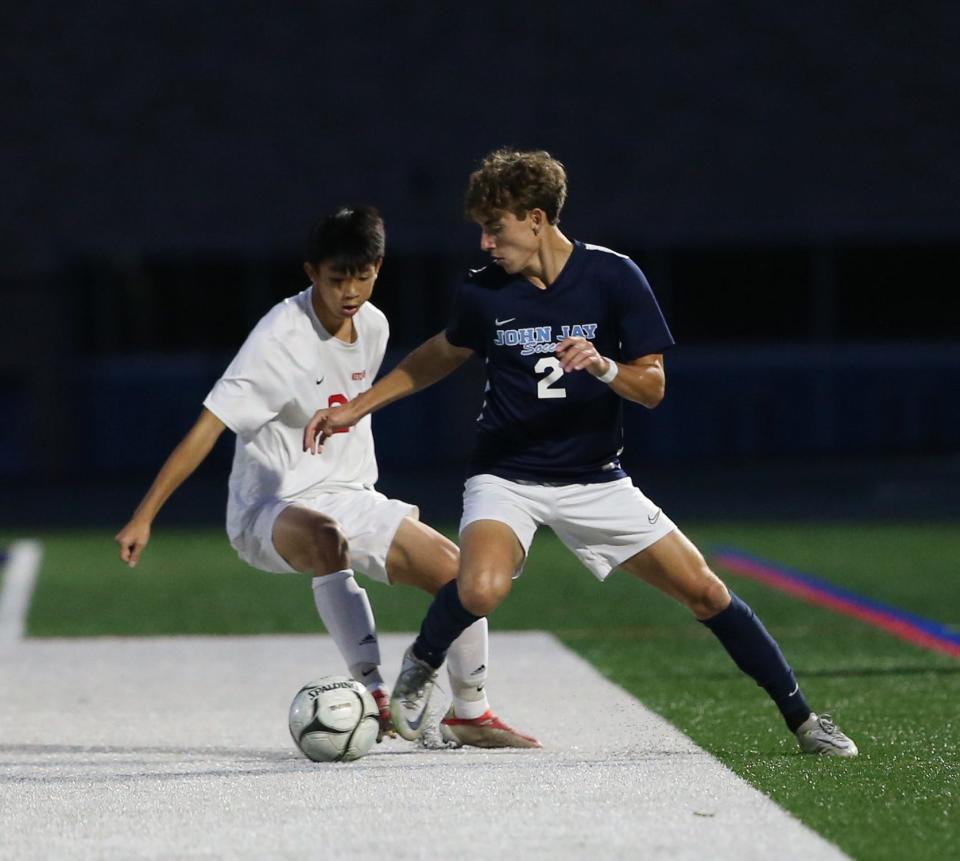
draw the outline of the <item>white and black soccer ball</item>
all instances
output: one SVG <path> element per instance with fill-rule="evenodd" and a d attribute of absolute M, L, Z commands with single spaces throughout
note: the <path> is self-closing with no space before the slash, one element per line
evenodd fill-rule
<path fill-rule="evenodd" d="M 362 684 L 348 676 L 327 676 L 315 680 L 302 687 L 293 699 L 289 714 L 289 727 L 292 738 L 302 752 L 310 759 L 317 762 L 335 762 L 356 760 L 365 755 L 375 743 L 379 728 L 379 713 L 375 700 Z"/>

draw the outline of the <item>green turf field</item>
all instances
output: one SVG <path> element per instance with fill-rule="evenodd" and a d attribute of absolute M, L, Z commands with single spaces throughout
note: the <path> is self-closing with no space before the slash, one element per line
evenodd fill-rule
<path fill-rule="evenodd" d="M 861 756 L 852 762 L 801 756 L 764 693 L 737 672 L 713 637 L 672 602 L 620 573 L 601 586 L 547 532 L 537 538 L 523 578 L 491 621 L 492 630 L 533 628 L 549 630 L 775 800 L 854 857 L 863 859 L 954 858 L 960 837 L 960 660 L 918 649 L 878 630 L 721 571 L 726 580 L 757 610 L 790 659 L 813 707 L 830 712 L 860 746 Z M 37 534 L 46 552 L 28 623 L 30 636 L 319 632 L 308 577 L 261 575 L 238 562 L 221 532 L 159 530 L 136 570 L 121 565 L 109 532 Z M 960 626 L 960 526 L 808 525 L 740 525 L 702 525 L 687 531 L 702 548 L 729 545 L 825 579 L 872 598 L 949 625 Z M 406 588 L 391 589 L 366 581 L 382 630 L 414 630 L 426 606 L 427 597 Z M 1 543 L 25 536 L 0 535 Z M 491 678 L 495 690 L 495 653 Z"/>

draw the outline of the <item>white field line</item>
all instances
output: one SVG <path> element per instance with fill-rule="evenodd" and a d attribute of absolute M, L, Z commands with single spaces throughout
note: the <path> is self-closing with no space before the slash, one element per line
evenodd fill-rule
<path fill-rule="evenodd" d="M 206 858 L 252 861 L 331 858 L 360 861 L 387 856 L 393 861 L 522 859 L 526 861 L 850 861 L 843 853 L 780 808 L 552 637 L 541 632 L 492 633 L 490 690 L 498 713 L 542 739 L 544 750 L 424 750 L 400 739 L 387 740 L 355 764 L 312 764 L 296 752 L 287 730 L 286 710 L 294 692 L 309 678 L 342 671 L 342 660 L 329 636 L 28 639 L 0 658 L 0 861 L 125 861 L 129 859 Z M 394 679 L 413 634 L 381 634 L 384 676 Z"/>
<path fill-rule="evenodd" d="M 31 540 L 22 540 L 12 544 L 9 550 L 7 562 L 0 585 L 0 647 L 14 645 L 23 639 L 26 618 L 42 556 L 42 547 L 39 542 Z"/>

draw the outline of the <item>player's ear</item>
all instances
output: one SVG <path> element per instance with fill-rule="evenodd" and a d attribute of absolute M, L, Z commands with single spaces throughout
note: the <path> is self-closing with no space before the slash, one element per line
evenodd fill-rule
<path fill-rule="evenodd" d="M 378 275 L 382 266 L 384 258 L 380 257 L 375 261 L 374 265 L 375 271 L 375 275 Z"/>
<path fill-rule="evenodd" d="M 531 228 L 534 234 L 538 235 L 542 228 L 545 219 L 545 215 L 544 211 L 538 208 L 534 208 L 529 212 L 529 216 L 531 224 Z"/>
<path fill-rule="evenodd" d="M 306 274 L 312 283 L 314 283 L 318 280 L 319 274 L 316 268 L 312 263 L 308 262 L 304 262 L 303 267 Z"/>

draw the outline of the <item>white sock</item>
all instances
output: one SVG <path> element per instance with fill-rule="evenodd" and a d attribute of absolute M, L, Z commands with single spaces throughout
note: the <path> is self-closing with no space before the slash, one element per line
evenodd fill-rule
<path fill-rule="evenodd" d="M 465 630 L 453 643 L 447 654 L 448 674 L 451 686 L 453 705 L 457 717 L 471 719 L 481 717 L 489 708 L 485 687 L 487 673 L 488 651 L 488 630 L 486 618 L 481 618 Z"/>
<path fill-rule="evenodd" d="M 333 638 L 353 677 L 370 689 L 383 685 L 383 679 L 379 671 L 380 653 L 373 613 L 365 590 L 358 585 L 351 570 L 346 569 L 326 575 L 313 577 L 313 589 L 316 607 L 320 617 L 329 634 Z"/>

